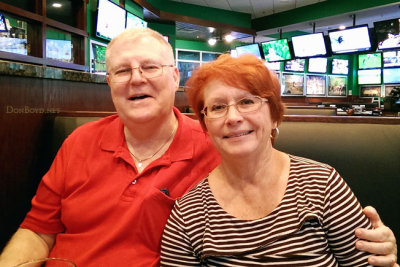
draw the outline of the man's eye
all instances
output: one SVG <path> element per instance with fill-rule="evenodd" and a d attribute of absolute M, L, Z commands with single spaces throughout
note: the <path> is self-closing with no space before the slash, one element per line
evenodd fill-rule
<path fill-rule="evenodd" d="M 223 111 L 225 108 L 226 110 L 227 105 L 225 104 L 214 104 L 213 106 L 212 104 L 210 111 L 214 112 Z"/>
<path fill-rule="evenodd" d="M 115 75 L 122 75 L 127 74 L 131 72 L 131 69 L 129 68 L 125 69 L 120 69 L 115 72 Z"/>
<path fill-rule="evenodd" d="M 160 68 L 160 66 L 156 64 L 144 64 L 146 65 L 142 65 L 141 68 L 144 70 L 155 70 Z"/>
<path fill-rule="evenodd" d="M 256 102 L 252 99 L 248 98 L 243 98 L 245 99 L 241 99 L 238 103 L 239 105 L 244 106 L 248 105 L 252 105 Z"/>

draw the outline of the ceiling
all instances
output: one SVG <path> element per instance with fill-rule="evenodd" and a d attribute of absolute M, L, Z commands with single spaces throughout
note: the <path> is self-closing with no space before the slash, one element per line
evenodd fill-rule
<path fill-rule="evenodd" d="M 278 38 L 280 29 L 284 33 L 293 32 L 302 33 L 323 32 L 326 34 L 329 29 L 336 29 L 341 25 L 348 26 L 353 26 L 353 20 L 352 15 L 355 15 L 355 21 L 356 25 L 365 24 L 369 24 L 369 27 L 373 27 L 373 22 L 391 19 L 400 17 L 399 3 L 366 10 L 362 10 L 346 14 L 320 19 L 316 21 L 310 21 L 268 30 L 260 31 L 254 37 L 248 34 L 234 33 L 233 35 L 239 40 L 245 42 L 260 42 Z M 195 5 L 247 13 L 251 14 L 252 19 L 258 18 L 285 11 L 291 10 L 308 5 L 326 1 L 327 0 L 163 0 L 166 1 L 172 1 Z M 207 27 L 185 23 L 186 22 L 176 22 L 176 29 L 177 38 L 181 39 L 198 40 L 205 41 L 212 35 Z M 315 22 L 315 29 L 312 27 Z M 217 29 L 217 32 L 222 30 Z"/>

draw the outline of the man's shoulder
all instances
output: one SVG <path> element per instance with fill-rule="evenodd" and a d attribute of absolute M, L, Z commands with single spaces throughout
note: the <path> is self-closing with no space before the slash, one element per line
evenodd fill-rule
<path fill-rule="evenodd" d="M 103 132 L 110 127 L 115 127 L 115 129 L 117 128 L 120 123 L 120 121 L 118 115 L 112 115 L 103 118 L 99 118 L 85 122 L 85 123 L 78 125 L 76 129 L 70 134 L 70 138 L 77 138 L 81 139 L 81 138 L 85 139 L 90 138 L 88 139 L 93 139 L 98 135 L 103 135 Z"/>

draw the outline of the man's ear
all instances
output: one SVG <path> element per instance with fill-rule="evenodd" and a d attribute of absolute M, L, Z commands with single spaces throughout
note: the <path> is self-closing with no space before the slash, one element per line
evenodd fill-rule
<path fill-rule="evenodd" d="M 177 67 L 174 67 L 174 74 L 173 74 L 175 85 L 176 83 L 176 90 L 180 89 L 179 88 L 180 79 L 180 75 L 179 71 Z"/>

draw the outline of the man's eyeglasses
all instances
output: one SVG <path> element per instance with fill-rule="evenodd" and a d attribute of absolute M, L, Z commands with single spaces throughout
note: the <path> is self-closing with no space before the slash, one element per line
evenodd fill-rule
<path fill-rule="evenodd" d="M 174 67 L 174 65 L 165 65 L 152 63 L 150 64 L 144 64 L 134 68 L 124 68 L 118 69 L 114 72 L 113 73 L 109 73 L 111 81 L 111 82 L 116 83 L 122 83 L 127 82 L 131 79 L 133 70 L 138 69 L 138 70 L 143 77 L 149 79 L 158 77 L 162 75 L 164 67 Z"/>
<path fill-rule="evenodd" d="M 214 103 L 210 105 L 204 107 L 201 113 L 205 115 L 208 119 L 215 119 L 220 118 L 226 116 L 227 113 L 230 106 L 234 106 L 240 113 L 247 113 L 256 111 L 260 109 L 263 102 L 268 102 L 268 99 L 257 96 L 251 96 L 240 99 L 235 103 L 229 105 L 225 103 Z"/>

